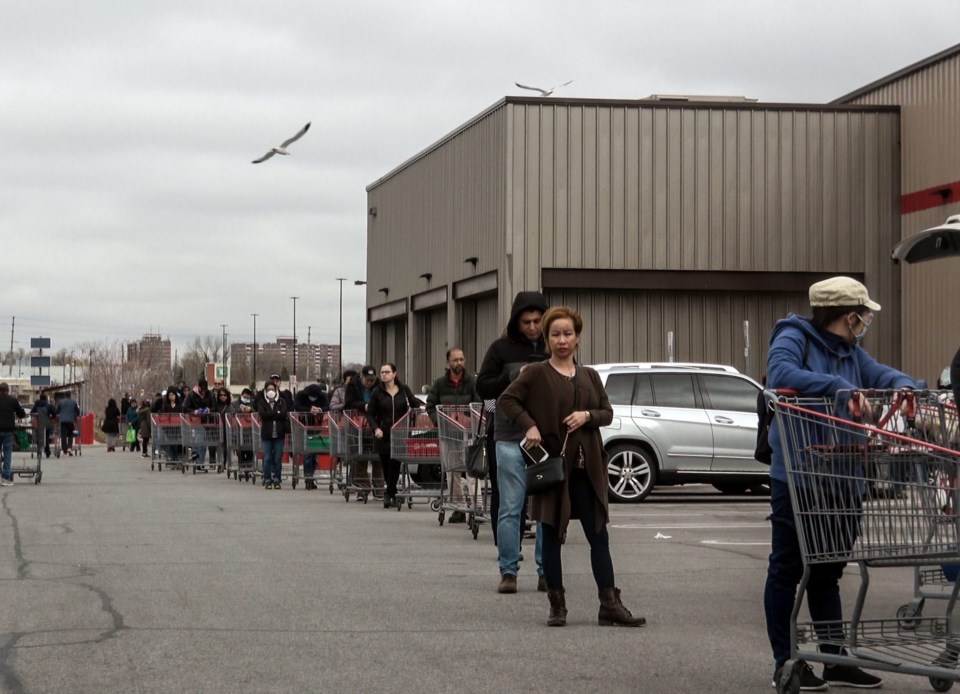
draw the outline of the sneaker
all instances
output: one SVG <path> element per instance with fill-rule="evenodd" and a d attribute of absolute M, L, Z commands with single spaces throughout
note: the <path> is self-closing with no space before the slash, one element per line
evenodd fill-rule
<path fill-rule="evenodd" d="M 199 453 L 195 451 L 193 451 L 192 453 L 191 451 L 190 459 L 191 461 L 195 461 L 199 459 Z"/>
<path fill-rule="evenodd" d="M 1 481 L 0 479 L 0 486 L 5 487 L 9 487 L 14 485 L 13 480 L 2 479 Z"/>
<path fill-rule="evenodd" d="M 517 593 L 517 580 L 516 576 L 509 574 L 503 574 L 497 589 L 497 592 L 503 594 L 513 594 Z"/>
<path fill-rule="evenodd" d="M 448 521 L 449 524 L 461 524 L 466 522 L 466 517 L 464 512 L 460 511 L 454 511 L 451 515 Z"/>
<path fill-rule="evenodd" d="M 800 678 L 800 691 L 824 691 L 829 688 L 829 684 L 824 680 L 816 676 L 813 670 L 806 662 L 801 663 Z M 771 687 L 776 688 L 782 672 L 783 666 L 775 672 Z"/>
<path fill-rule="evenodd" d="M 857 667 L 844 665 L 825 665 L 823 671 L 823 679 L 829 684 L 841 687 L 862 688 L 879 688 L 882 683 L 882 679 L 866 672 Z"/>

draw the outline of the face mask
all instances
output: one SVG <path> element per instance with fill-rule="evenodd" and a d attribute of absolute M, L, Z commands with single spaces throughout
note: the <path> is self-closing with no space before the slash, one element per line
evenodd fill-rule
<path fill-rule="evenodd" d="M 241 403 L 244 404 L 249 404 L 250 402 L 250 398 L 248 397 L 241 397 Z"/>
<path fill-rule="evenodd" d="M 308 400 L 312 403 L 317 401 L 319 399 L 316 397 L 312 396 L 308 396 Z"/>
<path fill-rule="evenodd" d="M 272 390 L 269 390 L 265 392 L 265 397 L 268 399 L 275 399 L 277 395 L 276 391 Z"/>
<path fill-rule="evenodd" d="M 859 334 L 853 333 L 853 326 L 851 326 L 851 332 L 854 336 L 854 343 L 856 346 L 860 346 L 869 329 L 870 324 L 863 320 L 864 319 L 857 314 L 857 320 L 863 325 L 862 330 Z"/>

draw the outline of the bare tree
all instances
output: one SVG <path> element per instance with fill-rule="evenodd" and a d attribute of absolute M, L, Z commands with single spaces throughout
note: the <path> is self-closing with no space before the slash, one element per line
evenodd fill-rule
<path fill-rule="evenodd" d="M 87 367 L 85 373 L 85 384 L 90 406 L 100 417 L 109 399 L 113 398 L 119 400 L 127 392 L 134 398 L 139 398 L 142 391 L 144 397 L 152 398 L 152 394 L 166 387 L 170 371 L 156 365 L 150 365 L 125 360 L 125 345 L 119 341 L 104 341 L 99 343 L 88 343 L 80 346 L 83 354 L 87 355 Z"/>
<path fill-rule="evenodd" d="M 188 382 L 194 382 L 205 374 L 205 366 L 209 363 L 223 362 L 224 353 L 224 344 L 221 336 L 206 336 L 194 338 L 180 358 L 179 365 L 183 375 L 183 379 Z"/>

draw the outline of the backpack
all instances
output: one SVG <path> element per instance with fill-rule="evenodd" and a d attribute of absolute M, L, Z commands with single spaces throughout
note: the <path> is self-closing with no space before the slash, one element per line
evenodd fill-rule
<path fill-rule="evenodd" d="M 775 409 L 767 404 L 763 390 L 758 395 L 757 402 L 758 424 L 757 440 L 754 455 L 754 459 L 763 464 L 770 465 L 772 461 L 772 448 L 769 442 L 769 434 L 775 415 Z M 805 340 L 804 348 L 801 366 L 805 366 L 809 352 L 809 341 Z"/>

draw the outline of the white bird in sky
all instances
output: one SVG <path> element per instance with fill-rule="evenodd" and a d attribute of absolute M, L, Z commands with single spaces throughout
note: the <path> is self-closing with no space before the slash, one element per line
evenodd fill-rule
<path fill-rule="evenodd" d="M 558 86 L 552 87 L 547 90 L 537 87 L 523 85 L 519 83 L 515 83 L 517 87 L 528 90 L 540 92 L 541 96 L 546 97 L 552 95 L 555 90 L 566 86 L 570 84 L 574 80 L 570 80 Z"/>
<path fill-rule="evenodd" d="M 308 122 L 301 130 L 292 137 L 286 140 L 278 147 L 271 148 L 267 153 L 260 158 L 252 161 L 253 164 L 257 164 L 265 161 L 276 154 L 283 155 L 290 155 L 290 151 L 287 151 L 287 147 L 302 137 L 308 130 L 312 122 Z"/>

